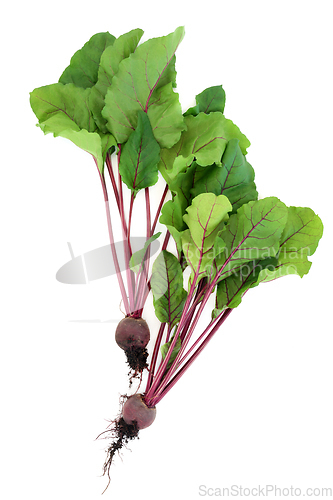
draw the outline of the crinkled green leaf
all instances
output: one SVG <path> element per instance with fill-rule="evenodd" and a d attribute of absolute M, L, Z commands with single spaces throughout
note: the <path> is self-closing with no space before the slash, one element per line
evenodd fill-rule
<path fill-rule="evenodd" d="M 241 133 L 239 129 L 234 123 L 219 112 L 214 112 L 209 114 L 201 113 L 195 117 L 190 115 L 185 118 L 187 129 L 182 135 L 181 154 L 186 157 L 192 154 L 196 159 L 197 163 L 202 166 L 209 165 L 213 163 L 219 163 L 228 141 L 232 138 L 239 138 L 239 144 L 243 154 L 246 154 L 246 148 L 250 146 L 248 139 Z"/>
<path fill-rule="evenodd" d="M 274 270 L 278 262 L 277 257 L 272 257 L 262 260 L 257 260 L 249 262 L 238 269 L 229 276 L 218 283 L 216 293 L 216 307 L 213 311 L 213 318 L 217 316 L 226 308 L 234 308 L 239 305 L 245 292 L 252 287 L 257 285 L 259 276 L 262 270 Z"/>
<path fill-rule="evenodd" d="M 196 282 L 206 276 L 210 277 L 212 274 L 212 265 L 216 257 L 224 247 L 223 241 L 218 238 L 218 234 L 221 230 L 225 222 L 228 218 L 228 214 L 232 209 L 230 202 L 224 195 L 217 196 L 212 193 L 205 193 L 199 195 L 192 200 L 192 204 L 187 209 L 187 213 L 183 217 L 189 229 L 182 232 L 182 246 L 185 257 L 192 270 L 191 282 L 196 275 Z"/>
<path fill-rule="evenodd" d="M 175 96 L 171 93 L 169 83 L 174 87 L 176 77 L 175 64 L 175 52 L 184 36 L 184 27 L 178 27 L 175 32 L 163 37 L 153 38 L 138 46 L 134 53 L 120 63 L 118 71 L 114 77 L 105 97 L 105 106 L 102 112 L 103 117 L 107 120 L 107 128 L 115 137 L 118 143 L 122 143 L 126 141 L 131 133 L 136 128 L 138 111 L 145 111 L 149 116 L 155 136 L 159 141 L 162 147 L 170 147 L 179 140 L 181 131 L 185 127 L 180 105 L 176 105 Z M 168 135 L 160 137 L 159 128 L 165 129 L 166 123 L 170 125 Z M 167 116 L 166 121 L 162 119 L 164 112 Z M 166 86 L 163 92 L 159 89 Z M 157 106 L 161 107 L 157 111 Z"/>
<path fill-rule="evenodd" d="M 312 264 L 308 260 L 308 256 L 312 255 L 315 251 L 323 232 L 323 226 L 319 217 L 310 208 L 292 207 L 288 207 L 288 218 L 279 243 L 280 247 L 277 256 L 261 260 L 257 260 L 249 262 L 238 270 L 237 269 L 229 276 L 218 283 L 216 297 L 216 308 L 213 312 L 213 317 L 219 314 L 227 307 L 235 308 L 241 303 L 242 297 L 246 291 L 262 282 L 267 282 L 289 274 L 297 274 L 302 278 L 309 270 Z"/>
<path fill-rule="evenodd" d="M 191 201 L 195 197 L 191 195 L 191 190 L 196 181 L 200 177 L 196 176 L 197 170 L 199 168 L 195 161 L 187 169 L 186 171 L 182 171 L 173 179 L 169 182 L 169 187 L 173 195 L 173 199 L 165 203 L 162 209 L 162 215 L 160 219 L 161 223 L 165 224 L 176 242 L 178 254 L 180 255 L 182 251 L 181 233 L 188 228 L 182 216 L 187 213 L 186 212 L 187 207 L 191 205 Z M 175 159 L 180 160 L 181 156 Z"/>
<path fill-rule="evenodd" d="M 103 132 L 107 132 L 106 124 L 107 122 L 101 112 L 105 105 L 105 96 L 114 76 L 118 71 L 120 62 L 124 59 L 128 58 L 130 54 L 134 52 L 143 34 L 142 29 L 135 29 L 127 33 L 122 35 L 114 41 L 114 43 L 105 49 L 101 56 L 98 71 L 98 78 L 96 84 L 92 87 L 89 102 L 94 118 L 98 126 Z"/>
<path fill-rule="evenodd" d="M 194 198 L 191 205 L 187 209 L 187 213 L 183 217 L 189 229 L 195 245 L 200 249 L 206 246 L 211 247 L 219 230 L 220 223 L 228 219 L 228 214 L 231 210 L 231 206 L 229 200 L 224 196 L 217 196 L 212 193 L 204 193 Z"/>
<path fill-rule="evenodd" d="M 158 256 L 153 264 L 151 282 L 151 288 L 153 293 L 155 313 L 158 319 L 163 323 L 168 323 L 171 329 L 179 322 L 187 294 L 183 287 L 183 273 L 179 261 L 174 255 L 164 249 Z"/>
<path fill-rule="evenodd" d="M 186 208 L 190 205 L 193 198 L 199 194 L 206 192 L 211 192 L 217 195 L 226 195 L 233 206 L 233 214 L 243 204 L 249 201 L 257 199 L 258 195 L 254 181 L 254 170 L 246 160 L 240 149 L 238 139 L 231 139 L 228 143 L 222 157 L 222 166 L 214 165 L 203 167 L 194 162 L 184 170 L 182 167 L 185 163 L 180 163 L 185 158 L 181 156 L 176 158 L 174 166 L 179 163 L 181 165 L 175 176 L 169 179 L 169 187 L 173 194 L 173 200 L 169 201 L 160 221 L 168 226 L 168 228 L 175 240 L 179 252 L 180 240 L 180 232 L 186 230 L 186 225 L 183 221 L 181 216 L 186 213 Z M 173 226 L 172 230 L 169 226 Z"/>
<path fill-rule="evenodd" d="M 185 172 L 189 165 L 191 165 L 193 161 L 193 155 L 190 155 L 186 158 L 181 155 L 177 156 L 179 152 L 174 148 L 169 149 L 163 148 L 160 155 L 161 157 L 159 165 L 159 170 L 167 183 L 169 185 L 175 181 L 177 182 L 177 178 L 181 173 Z"/>
<path fill-rule="evenodd" d="M 195 177 L 197 165 L 194 161 L 187 169 L 187 170 L 179 173 L 176 178 L 169 182 L 169 188 L 173 195 L 173 199 L 168 203 L 175 205 L 176 207 L 177 214 L 180 214 L 180 217 L 177 217 L 175 221 L 179 221 L 181 223 L 175 226 L 178 230 L 182 230 L 187 228 L 183 216 L 186 212 L 186 208 L 191 205 L 191 201 L 195 197 L 191 195 L 191 190 L 195 182 Z"/>
<path fill-rule="evenodd" d="M 195 186 L 204 186 L 202 183 L 202 179 L 208 167 L 202 167 L 195 162 L 192 162 L 192 164 L 182 171 L 181 169 L 175 177 L 169 180 L 169 187 L 173 195 L 173 199 L 167 202 L 163 207 L 160 222 L 166 225 L 176 242 L 178 253 L 180 253 L 182 249 L 181 238 L 181 233 L 188 228 L 183 217 L 186 212 L 187 207 L 191 205 L 192 200 L 196 195 L 192 193 Z M 175 164 L 183 158 L 184 157 L 176 157 Z M 214 192 L 217 195 L 222 193 Z"/>
<path fill-rule="evenodd" d="M 197 166 L 196 162 L 192 162 L 192 163 L 184 172 L 180 172 L 176 178 L 169 183 L 169 188 L 173 194 L 177 195 L 177 203 L 181 205 L 183 214 L 185 214 L 185 209 L 190 206 L 192 199 L 196 196 L 192 196 L 192 189 L 196 182 L 197 178 L 196 174 L 198 166 Z"/>
<path fill-rule="evenodd" d="M 114 137 L 111 135 L 105 135 L 94 132 L 92 133 L 84 129 L 80 130 L 73 122 L 66 124 L 64 119 L 55 116 L 54 119 L 50 118 L 47 122 L 43 122 L 39 125 L 45 134 L 49 133 L 53 133 L 54 137 L 62 137 L 68 139 L 81 149 L 91 154 L 95 159 L 102 176 L 104 171 L 104 164 L 107 151 L 111 148 L 116 148 L 116 143 Z"/>
<path fill-rule="evenodd" d="M 161 215 L 159 219 L 159 222 L 165 225 L 169 231 L 171 235 L 175 241 L 177 248 L 178 254 L 180 255 L 182 251 L 182 246 L 181 237 L 182 233 L 187 227 L 183 220 L 183 212 L 180 204 L 175 200 L 168 200 L 163 206 L 161 211 Z"/>
<path fill-rule="evenodd" d="M 195 159 L 198 165 L 205 166 L 214 164 L 221 165 L 221 158 L 229 140 L 235 138 L 239 140 L 239 145 L 243 154 L 246 154 L 246 149 L 250 146 L 250 142 L 234 123 L 219 112 L 213 112 L 209 114 L 201 113 L 196 116 L 189 115 L 185 117 L 186 130 L 182 133 L 179 141 L 171 148 L 161 150 L 161 160 L 159 166 L 161 172 L 167 183 L 176 178 L 177 174 L 186 170 L 187 166 Z"/>
<path fill-rule="evenodd" d="M 104 164 L 106 156 L 107 150 L 111 148 L 116 146 L 116 142 L 112 135 L 102 136 L 98 133 L 90 133 L 83 129 L 83 130 L 76 131 L 72 129 L 65 129 L 55 133 L 53 132 L 54 136 L 60 136 L 66 138 L 70 140 L 77 146 L 83 150 L 91 154 L 95 158 L 98 168 L 103 176 L 104 168 Z M 44 133 L 48 133 L 45 130 L 44 128 Z M 41 127 L 43 130 L 43 123 Z"/>
<path fill-rule="evenodd" d="M 157 89 L 153 92 L 148 111 L 148 115 L 153 127 L 154 134 L 161 147 L 171 147 L 178 141 L 181 134 L 185 127 L 184 121 L 181 117 L 181 106 L 179 100 L 179 95 L 173 89 L 173 84 L 170 82 L 169 84 Z"/>
<path fill-rule="evenodd" d="M 167 365 L 166 369 L 168 370 L 170 368 L 178 353 L 181 348 L 181 341 L 180 337 L 178 337 L 175 345 L 168 362 Z M 174 336 L 168 341 L 168 342 L 161 346 L 161 351 L 162 359 L 164 360 L 167 354 L 173 340 Z"/>
<path fill-rule="evenodd" d="M 323 225 L 321 219 L 310 208 L 296 207 L 288 207 L 288 219 L 281 238 L 278 259 L 278 264 L 274 270 L 266 269 L 261 271 L 259 279 L 260 282 L 267 282 L 289 274 L 296 274 L 302 277 L 309 272 L 312 263 L 307 259 L 314 253 L 323 234 Z"/>
<path fill-rule="evenodd" d="M 280 246 L 279 242 L 287 220 L 288 211 L 286 206 L 277 197 L 269 197 L 264 199 L 247 203 L 237 210 L 237 214 L 232 215 L 227 223 L 219 235 L 223 240 L 225 244 L 225 248 L 223 252 L 218 255 L 215 260 L 215 265 L 219 271 L 220 279 L 224 279 L 232 273 L 237 272 L 243 265 L 252 260 L 263 259 L 276 256 Z"/>
<path fill-rule="evenodd" d="M 87 88 L 92 87 L 96 83 L 98 76 L 98 69 L 101 56 L 103 52 L 106 48 L 114 43 L 115 37 L 108 32 L 98 33 L 91 37 L 88 42 L 72 56 L 69 66 L 64 71 L 59 80 L 60 83 L 64 84 L 73 83 L 78 87 Z"/>
<path fill-rule="evenodd" d="M 137 273 L 142 270 L 144 261 L 146 257 L 146 255 L 149 245 L 161 235 L 161 232 L 159 232 L 149 238 L 145 243 L 143 248 L 132 254 L 132 256 L 129 263 L 129 268 L 136 273 Z"/>
<path fill-rule="evenodd" d="M 117 148 L 117 145 L 114 137 L 110 134 L 104 134 L 100 132 L 99 133 L 99 134 L 101 138 L 102 154 L 103 160 L 103 166 L 105 161 L 107 153 L 110 152 L 111 155 Z"/>
<path fill-rule="evenodd" d="M 244 204 L 250 201 L 257 200 L 258 195 L 254 181 L 254 169 L 247 161 L 240 148 L 238 139 L 231 139 L 228 143 L 222 157 L 222 165 L 213 165 L 200 169 L 200 181 L 194 182 L 194 186 L 191 190 L 191 194 L 194 196 L 204 192 L 212 192 L 219 196 L 221 194 L 226 195 L 233 206 L 233 214 Z"/>
<path fill-rule="evenodd" d="M 184 114 L 184 116 L 192 115 L 195 116 L 202 112 L 207 114 L 211 112 L 215 112 L 217 111 L 223 113 L 225 105 L 225 94 L 224 90 L 221 85 L 207 88 L 202 92 L 196 96 L 196 106 L 188 109 Z"/>
<path fill-rule="evenodd" d="M 168 181 L 169 187 L 174 196 L 172 201 L 168 202 L 170 214 L 171 204 L 176 205 L 172 211 L 176 211 L 184 215 L 187 207 L 191 204 L 191 200 L 196 196 L 204 192 L 212 192 L 217 195 L 223 194 L 226 195 L 233 206 L 233 212 L 236 212 L 241 205 L 252 200 L 257 199 L 257 193 L 254 181 L 254 170 L 246 160 L 239 147 L 239 143 L 238 139 L 231 139 L 228 143 L 222 157 L 222 165 L 220 166 L 215 164 L 203 167 L 194 162 L 188 167 L 189 161 L 181 156 L 175 157 L 174 166 L 175 176 L 168 176 Z M 180 224 L 173 226 L 179 231 L 184 230 L 186 227 L 181 220 Z M 168 150 L 163 150 L 165 159 L 165 152 Z M 176 221 L 181 219 L 177 216 Z M 168 223 L 170 226 L 170 219 Z"/>
<path fill-rule="evenodd" d="M 60 136 L 69 139 L 76 145 L 94 156 L 101 174 L 103 173 L 105 156 L 108 149 L 116 146 L 115 139 L 109 134 L 104 135 L 96 132 L 96 126 L 91 113 L 87 104 L 90 89 L 77 88 L 73 83 L 65 85 L 58 83 L 35 89 L 30 95 L 30 100 L 31 106 L 39 121 L 39 125 L 45 134 L 52 133 L 55 137 Z"/>
<path fill-rule="evenodd" d="M 57 122 L 57 127 L 59 127 L 60 120 L 70 120 L 81 129 L 85 129 L 89 132 L 94 132 L 97 128 L 88 105 L 90 90 L 77 87 L 73 84 L 64 85 L 61 83 L 57 83 L 37 88 L 30 94 L 30 103 L 32 108 L 40 123 L 47 123 L 51 118 L 53 123 Z"/>
<path fill-rule="evenodd" d="M 147 114 L 142 111 L 138 115 L 138 121 L 136 129 L 130 136 L 128 140 L 122 148 L 119 165 L 119 171 L 123 181 L 135 195 L 141 189 L 154 185 L 158 179 L 158 165 L 160 157 L 160 147 L 153 134 L 151 126 Z"/>

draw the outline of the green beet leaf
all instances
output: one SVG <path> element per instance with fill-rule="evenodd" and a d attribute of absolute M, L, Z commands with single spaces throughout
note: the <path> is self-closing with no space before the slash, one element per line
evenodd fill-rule
<path fill-rule="evenodd" d="M 136 129 L 130 136 L 128 140 L 122 148 L 119 165 L 119 171 L 123 181 L 132 191 L 136 195 L 139 190 L 154 185 L 158 179 L 158 165 L 160 158 L 160 147 L 154 136 L 147 114 L 142 111 L 138 115 L 138 121 Z"/>
<path fill-rule="evenodd" d="M 159 232 L 149 238 L 145 243 L 143 248 L 134 253 L 133 254 L 129 262 L 129 268 L 136 273 L 142 271 L 144 262 L 145 261 L 147 252 L 149 245 L 161 235 L 161 232 Z"/>
<path fill-rule="evenodd" d="M 196 116 L 188 115 L 185 119 L 186 130 L 182 134 L 180 140 L 171 148 L 161 150 L 161 160 L 159 166 L 160 171 L 164 178 L 168 183 L 175 179 L 180 172 L 185 171 L 194 158 L 199 166 L 208 166 L 214 163 L 220 166 L 222 155 L 230 139 L 235 138 L 239 140 L 239 145 L 243 154 L 246 154 L 248 148 L 250 143 L 246 137 L 232 121 L 225 118 L 220 112 L 213 112 L 209 114 L 201 113 Z"/>
<path fill-rule="evenodd" d="M 89 88 L 97 83 L 99 63 L 102 53 L 106 48 L 114 43 L 115 37 L 108 32 L 103 33 L 98 33 L 91 37 L 89 41 L 79 50 L 72 56 L 69 66 L 64 71 L 59 80 L 60 83 L 64 84 L 73 83 L 78 87 Z"/>
<path fill-rule="evenodd" d="M 39 126 L 45 134 L 49 133 L 53 133 L 54 137 L 60 136 L 69 139 L 76 145 L 94 156 L 100 171 L 103 174 L 105 156 L 108 149 L 117 145 L 114 139 L 110 134 L 102 134 L 98 133 L 94 120 L 87 104 L 89 96 L 90 90 L 76 87 L 73 83 L 65 85 L 58 83 L 35 89 L 30 95 L 30 103 L 33 110 L 39 121 Z"/>
<path fill-rule="evenodd" d="M 181 205 L 176 200 L 170 200 L 165 203 L 164 204 L 161 211 L 161 215 L 159 219 L 159 222 L 165 225 L 169 231 L 174 240 L 176 244 L 179 258 L 182 252 L 182 243 L 181 239 L 183 231 L 187 229 L 187 227 L 183 219 L 183 213 Z"/>
<path fill-rule="evenodd" d="M 201 171 L 205 171 L 205 168 L 199 166 L 196 162 L 194 162 L 184 171 L 180 169 L 180 171 L 169 183 L 169 188 L 172 193 L 172 199 L 163 205 L 159 221 L 165 225 L 166 225 L 176 244 L 178 254 L 180 258 L 182 251 L 182 234 L 188 227 L 183 217 L 186 213 L 186 209 L 190 206 L 192 201 L 195 196 L 192 195 L 192 189 L 194 185 L 200 184 Z M 184 157 L 177 157 L 175 163 L 180 160 Z"/>
<path fill-rule="evenodd" d="M 99 171 L 103 176 L 104 168 L 104 164 L 107 152 L 110 148 L 114 150 L 116 146 L 116 142 L 112 135 L 105 135 L 97 133 L 90 133 L 83 129 L 83 130 L 76 131 L 72 129 L 65 129 L 57 133 L 53 132 L 54 136 L 60 136 L 68 139 L 81 149 L 91 154 L 95 158 Z M 43 123 L 41 127 L 45 133 L 47 133 L 43 128 Z"/>
<path fill-rule="evenodd" d="M 181 341 L 180 337 L 178 337 L 175 345 L 168 362 L 167 365 L 166 369 L 168 370 L 170 368 L 178 353 L 181 348 Z M 173 342 L 174 336 L 168 341 L 168 342 L 161 346 L 161 351 L 162 359 L 164 360 L 167 354 L 172 342 Z"/>
<path fill-rule="evenodd" d="M 230 202 L 224 195 L 217 196 L 212 193 L 205 193 L 199 195 L 192 200 L 192 204 L 187 209 L 187 213 L 183 217 L 189 229 L 182 232 L 182 246 L 185 257 L 192 271 L 190 280 L 197 282 L 205 276 L 212 277 L 214 271 L 212 267 L 216 257 L 224 247 L 224 242 L 217 236 L 228 218 L 228 214 L 232 209 Z"/>
<path fill-rule="evenodd" d="M 104 167 L 104 163 L 106 159 L 106 156 L 108 152 L 111 154 L 117 149 L 117 145 L 114 137 L 110 134 L 104 134 L 100 132 L 98 132 L 101 138 L 102 153 L 103 161 L 103 169 Z"/>
<path fill-rule="evenodd" d="M 244 155 L 250 145 L 249 141 L 234 123 L 218 112 L 208 114 L 202 113 L 195 117 L 190 115 L 185 118 L 185 122 L 187 129 L 183 134 L 181 146 L 181 154 L 185 157 L 192 155 L 195 157 L 198 164 L 204 166 L 220 162 L 222 154 L 226 147 L 227 143 L 231 138 L 235 138 L 239 139 L 239 145 Z"/>
<path fill-rule="evenodd" d="M 262 270 L 274 270 L 278 263 L 278 259 L 275 257 L 271 257 L 261 260 L 256 260 L 249 262 L 233 272 L 232 274 L 218 283 L 216 291 L 216 307 L 213 311 L 213 318 L 219 315 L 224 309 L 237 307 L 240 303 L 245 292 L 252 287 L 258 285 L 258 279 Z"/>
<path fill-rule="evenodd" d="M 275 257 L 279 249 L 281 236 L 287 221 L 288 209 L 277 197 L 269 197 L 261 200 L 249 202 L 238 209 L 237 214 L 231 215 L 230 219 L 223 229 L 219 234 L 225 244 L 224 251 L 217 256 L 215 260 L 215 264 L 219 272 L 220 279 L 224 279 L 232 273 L 237 272 L 243 265 L 252 260 L 261 260 L 271 257 Z"/>
<path fill-rule="evenodd" d="M 203 169 L 202 167 L 198 166 L 196 162 L 194 162 L 184 171 L 180 171 L 177 176 L 170 181 L 169 186 L 173 196 L 172 200 L 165 203 L 162 209 L 162 215 L 160 219 L 161 223 L 165 224 L 176 242 L 178 254 L 180 255 L 182 251 L 181 233 L 188 228 L 182 216 L 186 214 L 187 207 L 191 205 L 191 202 L 194 197 L 191 193 L 192 188 L 200 179 L 199 169 Z M 184 157 L 177 157 L 175 163 L 179 160 Z"/>
<path fill-rule="evenodd" d="M 151 288 L 153 293 L 155 313 L 158 319 L 163 323 L 168 323 L 171 329 L 179 322 L 187 294 L 183 287 L 183 273 L 179 261 L 174 255 L 164 249 L 158 256 L 153 264 L 151 282 Z"/>
<path fill-rule="evenodd" d="M 186 213 L 186 208 L 190 205 L 193 198 L 202 193 L 207 192 L 211 192 L 217 195 L 223 194 L 228 198 L 233 207 L 232 213 L 236 212 L 238 208 L 249 201 L 256 200 L 258 195 L 254 181 L 254 171 L 251 165 L 247 161 L 240 149 L 238 139 L 231 139 L 228 143 L 222 157 L 221 166 L 214 164 L 210 166 L 203 167 L 194 162 L 183 171 L 181 167 L 175 176 L 169 180 L 169 187 L 173 194 L 173 199 L 167 203 L 162 212 L 161 222 L 166 225 L 176 242 L 178 251 L 179 252 L 181 245 L 181 234 L 187 227 L 181 216 Z M 183 157 L 177 157 L 174 164 L 180 163 Z"/>
<path fill-rule="evenodd" d="M 151 39 L 138 46 L 134 53 L 120 63 L 118 71 L 114 77 L 105 97 L 105 106 L 102 112 L 103 117 L 107 120 L 107 128 L 115 137 L 118 143 L 126 142 L 131 132 L 136 128 L 138 111 L 142 110 L 147 113 L 150 119 L 155 136 L 162 147 L 170 148 L 179 140 L 181 132 L 185 127 L 182 113 L 178 98 L 171 90 L 175 83 L 176 74 L 175 67 L 175 53 L 184 36 L 184 27 L 178 27 L 175 32 L 163 37 Z M 160 128 L 165 129 L 168 123 L 170 127 L 166 136 L 160 133 Z"/>
<path fill-rule="evenodd" d="M 188 157 L 185 157 L 180 154 L 181 146 L 181 141 L 178 145 L 178 149 L 175 147 L 168 149 L 165 148 L 161 149 L 161 157 L 159 165 L 159 169 L 166 182 L 170 185 L 177 181 L 179 174 L 180 174 L 186 171 L 188 167 L 192 164 L 193 160 L 193 155 L 189 155 Z"/>
<path fill-rule="evenodd" d="M 148 110 L 148 115 L 154 129 L 154 134 L 161 147 L 172 147 L 178 140 L 185 127 L 183 118 L 181 116 L 181 108 L 179 100 L 179 95 L 173 89 L 173 85 L 171 82 L 163 87 L 159 88 L 153 92 Z"/>
<path fill-rule="evenodd" d="M 81 129 L 84 129 L 90 132 L 96 131 L 96 126 L 91 112 L 90 112 L 88 104 L 90 89 L 79 88 L 72 84 L 63 85 L 62 83 L 56 83 L 35 89 L 30 95 L 30 103 L 32 108 L 40 123 L 47 123 L 51 118 L 54 123 L 54 117 L 57 116 L 57 128 L 60 127 L 61 120 L 68 122 L 70 120 Z"/>
<path fill-rule="evenodd" d="M 101 55 L 98 71 L 98 78 L 96 84 L 91 88 L 91 92 L 89 100 L 89 105 L 99 129 L 106 133 L 107 131 L 106 125 L 107 121 L 102 115 L 102 110 L 105 105 L 105 96 L 114 76 L 118 71 L 120 62 L 124 59 L 128 58 L 130 54 L 134 52 L 143 34 L 142 29 L 135 29 L 127 33 L 122 35 L 115 40 L 113 44 L 108 46 Z"/>
<path fill-rule="evenodd" d="M 281 238 L 277 265 L 274 270 L 268 269 L 261 270 L 259 282 L 267 282 L 289 274 L 296 274 L 302 277 L 309 272 L 312 263 L 307 259 L 314 253 L 323 234 L 323 225 L 321 219 L 310 208 L 296 207 L 288 207 L 288 219 Z"/>
<path fill-rule="evenodd" d="M 221 85 L 207 88 L 202 92 L 196 96 L 196 106 L 188 109 L 184 114 L 184 116 L 192 115 L 197 116 L 201 112 L 208 114 L 208 113 L 217 111 L 223 113 L 225 105 L 225 94 L 224 90 Z"/>
<path fill-rule="evenodd" d="M 254 181 L 255 174 L 252 167 L 247 161 L 240 148 L 238 139 L 230 139 L 222 157 L 221 166 L 215 164 L 204 169 L 200 169 L 200 178 L 193 182 L 194 187 L 190 190 L 193 197 L 204 192 L 212 192 L 218 195 L 222 194 L 227 196 L 233 207 L 233 214 L 244 204 L 253 200 L 257 200 L 258 195 Z"/>
<path fill-rule="evenodd" d="M 290 274 L 296 274 L 302 277 L 310 271 L 311 263 L 307 258 L 314 253 L 323 234 L 323 225 L 320 219 L 310 208 L 294 207 L 289 207 L 287 222 L 285 226 L 279 243 L 280 247 L 276 257 L 253 261 L 246 264 L 218 283 L 216 297 L 216 308 L 213 312 L 213 317 L 218 314 L 227 307 L 235 308 L 239 305 L 245 292 L 250 288 L 257 286 L 260 283 L 268 282 Z"/>

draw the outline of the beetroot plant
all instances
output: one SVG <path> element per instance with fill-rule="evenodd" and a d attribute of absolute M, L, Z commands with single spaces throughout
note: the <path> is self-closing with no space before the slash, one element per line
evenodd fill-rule
<path fill-rule="evenodd" d="M 139 43 L 144 31 L 137 29 L 116 38 L 107 32 L 94 35 L 72 58 L 57 83 L 37 88 L 30 94 L 30 103 L 43 132 L 66 138 L 91 155 L 95 163 L 104 198 L 109 239 L 125 315 L 115 331 L 115 342 L 124 350 L 130 370 L 130 384 L 135 378 L 138 386 L 134 395 L 123 397 L 122 412 L 102 434 L 111 437 L 103 470 L 110 480 L 110 469 L 115 453 L 154 421 L 158 404 L 181 378 L 251 288 L 289 274 L 296 274 L 302 277 L 309 272 L 311 265 L 309 258 L 315 251 L 323 232 L 321 220 L 310 208 L 287 206 L 277 197 L 258 198 L 253 169 L 247 159 L 249 140 L 225 114 L 225 92 L 221 85 L 207 88 L 196 96 L 195 105 L 186 111 L 182 110 L 176 89 L 175 53 L 184 36 L 184 27 L 179 27 L 171 34 Z M 145 214 L 141 230 L 146 236 L 146 243 L 140 251 L 132 252 L 131 235 L 133 207 Z M 121 227 L 126 270 L 123 280 L 115 246 L 113 227 L 115 223 Z M 145 307 L 148 295 L 152 294 L 155 313 L 160 325 L 158 331 L 150 332 L 145 318 Z M 164 181 L 165 187 L 159 203 L 153 208 L 150 193 L 159 179 Z M 198 328 L 198 321 L 207 310 L 212 294 L 216 303 L 205 329 Z M 111 214 L 106 177 L 108 175 L 118 213 Z M 161 243 L 160 250 L 153 260 L 150 255 L 150 245 L 158 237 Z M 136 207 L 137 195 L 141 189 L 144 195 L 141 200 L 142 206 Z M 125 190 L 129 190 L 126 204 Z"/>

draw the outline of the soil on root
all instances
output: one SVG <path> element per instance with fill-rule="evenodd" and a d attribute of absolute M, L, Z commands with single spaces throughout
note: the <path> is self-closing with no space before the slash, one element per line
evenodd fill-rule
<path fill-rule="evenodd" d="M 143 369 L 148 369 L 147 359 L 148 357 L 148 352 L 146 348 L 138 347 L 133 347 L 133 346 L 128 349 L 125 352 L 127 359 L 127 363 L 131 370 L 128 375 L 130 376 L 130 385 L 132 385 L 133 379 L 140 377 L 141 380 L 142 376 Z"/>
<path fill-rule="evenodd" d="M 133 422 L 133 424 L 128 424 L 124 421 L 123 417 L 120 417 L 109 425 L 113 424 L 113 429 L 108 430 L 103 432 L 102 434 L 106 433 L 110 433 L 113 439 L 112 443 L 107 450 L 107 457 L 103 466 L 103 476 L 107 475 L 108 479 L 108 483 L 103 493 L 107 490 L 111 480 L 110 474 L 110 470 L 113 460 L 115 454 L 120 451 L 123 447 L 127 445 L 129 441 L 139 437 L 138 436 L 139 430 L 138 430 L 136 422 Z"/>

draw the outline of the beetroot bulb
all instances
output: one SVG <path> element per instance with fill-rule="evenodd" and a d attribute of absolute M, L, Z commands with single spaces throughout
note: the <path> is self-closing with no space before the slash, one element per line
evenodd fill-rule
<path fill-rule="evenodd" d="M 138 430 L 140 430 L 149 427 L 154 421 L 156 417 L 156 407 L 149 408 L 146 404 L 143 398 L 142 394 L 134 394 L 128 398 L 124 405 L 123 410 L 123 418 L 126 423 L 130 425 L 135 423 Z"/>
<path fill-rule="evenodd" d="M 127 358 L 127 362 L 129 366 L 134 372 L 133 378 L 134 377 L 141 373 L 146 368 L 148 368 L 147 361 L 148 353 L 146 347 L 150 339 L 150 333 L 148 325 L 144 319 L 128 316 L 121 320 L 116 328 L 115 337 L 116 342 L 120 348 L 124 350 Z"/>
<path fill-rule="evenodd" d="M 104 432 L 101 434 L 109 433 L 114 440 L 107 450 L 107 457 L 104 464 L 103 471 L 103 475 L 107 474 L 109 481 L 107 486 L 104 491 L 107 489 L 110 483 L 110 469 L 115 454 L 121 450 L 124 445 L 128 444 L 129 441 L 138 437 L 139 431 L 148 427 L 153 423 L 156 417 L 156 407 L 148 407 L 144 399 L 144 395 L 137 393 L 126 398 L 122 408 L 122 413 L 120 417 L 111 423 L 112 425 L 112 429 Z"/>

